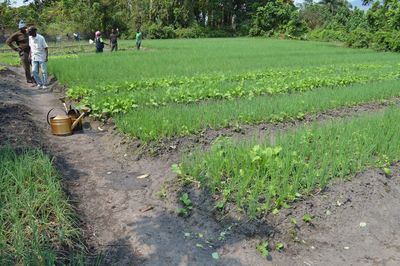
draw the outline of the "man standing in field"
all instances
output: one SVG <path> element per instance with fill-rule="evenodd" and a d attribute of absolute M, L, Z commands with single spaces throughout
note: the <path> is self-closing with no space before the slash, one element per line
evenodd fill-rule
<path fill-rule="evenodd" d="M 47 72 L 48 50 L 48 46 L 43 36 L 39 34 L 37 34 L 37 30 L 35 26 L 31 26 L 28 30 L 29 36 L 29 44 L 31 48 L 30 56 L 32 63 L 32 70 L 34 78 L 37 84 L 37 87 L 43 89 L 47 89 Z M 42 80 L 39 76 L 39 65 L 42 73 Z"/>
<path fill-rule="evenodd" d="M 30 51 L 29 40 L 29 36 L 27 32 L 27 28 L 25 23 L 22 19 L 18 24 L 19 31 L 11 35 L 6 41 L 7 45 L 9 45 L 14 51 L 18 52 L 21 60 L 21 63 L 23 67 L 25 72 L 26 80 L 29 83 L 33 83 L 33 79 L 31 75 L 29 56 Z M 14 42 L 15 42 L 17 46 L 14 46 Z"/>
<path fill-rule="evenodd" d="M 142 39 L 142 34 L 139 29 L 138 29 L 136 33 L 136 46 L 137 50 L 140 50 Z"/>
<path fill-rule="evenodd" d="M 118 43 L 117 39 L 119 36 L 119 29 L 117 28 L 115 32 L 113 28 L 112 31 L 110 35 L 110 40 L 111 52 L 116 51 L 118 51 Z"/>

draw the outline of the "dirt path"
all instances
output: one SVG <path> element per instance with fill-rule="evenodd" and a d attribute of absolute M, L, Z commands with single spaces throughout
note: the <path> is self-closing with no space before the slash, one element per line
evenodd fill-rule
<path fill-rule="evenodd" d="M 242 217 L 219 217 L 213 214 L 211 196 L 200 190 L 190 189 L 190 196 L 195 204 L 193 214 L 187 219 L 176 216 L 178 187 L 173 185 L 165 189 L 165 182 L 170 183 L 174 176 L 170 170 L 171 164 L 176 163 L 178 154 L 136 160 L 124 150 L 119 138 L 113 138 L 111 133 L 90 128 L 86 123 L 84 133 L 66 137 L 56 137 L 51 135 L 45 119 L 48 109 L 61 106 L 56 94 L 31 88 L 17 80 L 23 80 L 19 70 L 12 69 L 17 72 L 0 72 L 0 116 L 9 112 L 10 105 L 25 105 L 30 107 L 30 116 L 40 131 L 44 133 L 45 146 L 54 157 L 69 192 L 87 226 L 86 233 L 88 243 L 105 254 L 105 264 L 128 265 L 400 265 L 400 168 L 395 166 L 393 178 L 387 178 L 378 170 L 371 170 L 359 175 L 349 182 L 336 182 L 325 191 L 305 201 L 296 203 L 292 209 L 282 211 L 277 215 L 270 215 L 259 221 L 249 221 Z M 270 238 L 270 247 L 279 242 L 286 244 L 283 252 L 272 252 L 268 259 L 263 259 L 255 249 L 257 242 Z M 302 222 L 302 217 L 305 213 L 315 216 L 311 225 Z M 211 258 L 213 252 L 219 252 L 219 260 Z M 298 222 L 296 226 L 289 221 L 293 216 Z M 150 176 L 138 179 L 145 174 Z"/>

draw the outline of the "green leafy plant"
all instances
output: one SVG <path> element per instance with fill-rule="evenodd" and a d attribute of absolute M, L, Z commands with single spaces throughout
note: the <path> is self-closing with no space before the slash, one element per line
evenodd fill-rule
<path fill-rule="evenodd" d="M 189 216 L 191 211 L 193 207 L 192 202 L 189 197 L 188 193 L 184 192 L 179 199 L 182 204 L 183 204 L 183 208 L 178 208 L 177 212 L 179 216 L 181 216 L 185 217 Z"/>
<path fill-rule="evenodd" d="M 268 241 L 263 241 L 256 245 L 257 252 L 258 250 L 260 254 L 265 258 L 269 256 L 269 245 Z"/>
<path fill-rule="evenodd" d="M 275 247 L 276 250 L 279 251 L 283 250 L 284 248 L 285 247 L 283 243 L 280 242 L 276 244 Z"/>
<path fill-rule="evenodd" d="M 304 214 L 303 217 L 303 221 L 307 223 L 312 223 L 313 217 L 309 214 Z"/>
<path fill-rule="evenodd" d="M 392 170 L 390 168 L 386 167 L 384 167 L 383 170 L 386 176 L 389 177 L 392 175 Z"/>

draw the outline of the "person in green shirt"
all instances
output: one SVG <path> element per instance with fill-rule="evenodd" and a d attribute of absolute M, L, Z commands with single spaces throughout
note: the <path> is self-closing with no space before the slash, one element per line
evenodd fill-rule
<path fill-rule="evenodd" d="M 140 50 L 142 39 L 142 34 L 139 29 L 138 29 L 136 33 L 136 46 L 137 50 Z"/>

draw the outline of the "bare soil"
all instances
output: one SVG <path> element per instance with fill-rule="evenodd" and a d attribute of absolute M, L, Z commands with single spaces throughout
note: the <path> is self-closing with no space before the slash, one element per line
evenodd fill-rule
<path fill-rule="evenodd" d="M 0 72 L 0 144 L 9 143 L 16 145 L 41 145 L 52 155 L 63 178 L 63 182 L 84 223 L 85 236 L 89 245 L 105 255 L 104 265 L 282 265 L 400 265 L 400 165 L 394 165 L 392 177 L 386 177 L 380 170 L 372 169 L 358 175 L 350 180 L 338 180 L 327 188 L 281 212 L 252 221 L 234 211 L 224 216 L 214 210 L 214 198 L 209 193 L 194 186 L 182 188 L 170 169 L 173 163 L 177 163 L 182 151 L 197 146 L 206 146 L 222 132 L 206 133 L 205 141 L 178 140 L 166 144 L 161 149 L 160 156 L 137 156 L 141 147 L 135 146 L 110 127 L 100 131 L 96 123 L 84 123 L 84 132 L 66 137 L 53 137 L 45 120 L 47 111 L 54 107 L 62 107 L 56 92 L 38 90 L 24 83 L 20 68 Z M 236 138 L 247 137 L 251 132 L 265 136 L 273 135 L 275 131 L 298 126 L 294 124 L 278 125 L 245 126 L 244 133 L 238 132 L 231 133 Z M 330 112 L 326 118 L 330 119 L 378 110 L 383 107 L 380 103 Z M 176 210 L 179 206 L 178 198 L 182 191 L 188 192 L 195 206 L 190 218 L 177 217 Z M 256 249 L 257 242 L 268 240 L 272 250 L 280 241 L 286 246 L 282 251 L 272 251 L 268 258 L 263 258 Z M 314 216 L 310 224 L 301 220 L 304 214 Z M 211 258 L 214 251 L 219 253 L 219 260 Z M 296 218 L 296 226 L 291 222 L 291 218 Z M 314 120 L 326 119 L 317 116 Z"/>

